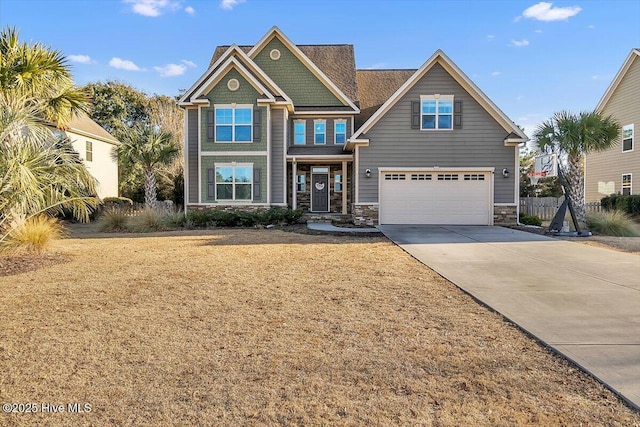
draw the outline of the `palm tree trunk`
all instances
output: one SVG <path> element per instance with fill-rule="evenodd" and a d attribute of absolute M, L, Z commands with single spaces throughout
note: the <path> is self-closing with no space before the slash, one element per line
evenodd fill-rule
<path fill-rule="evenodd" d="M 584 193 L 584 184 L 581 166 L 581 157 L 570 157 L 568 159 L 568 163 L 567 170 L 564 175 L 568 185 L 567 186 L 568 193 L 567 195 L 573 204 L 579 225 L 582 229 L 586 228 L 586 211 Z"/>
<path fill-rule="evenodd" d="M 144 178 L 145 186 L 144 184 L 145 200 L 145 205 L 150 208 L 155 208 L 157 200 L 156 187 L 156 181 L 154 168 L 150 167 L 145 169 L 144 174 Z"/>

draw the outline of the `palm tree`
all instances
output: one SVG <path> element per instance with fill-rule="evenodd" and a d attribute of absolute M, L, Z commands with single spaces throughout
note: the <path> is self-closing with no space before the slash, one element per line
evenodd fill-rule
<path fill-rule="evenodd" d="M 597 112 L 582 112 L 576 115 L 567 111 L 556 112 L 549 120 L 540 123 L 533 136 L 542 152 L 553 152 L 559 155 L 559 167 L 564 178 L 567 195 L 574 206 L 579 224 L 584 227 L 586 223 L 586 214 L 584 194 L 584 182 L 582 166 L 583 156 L 590 152 L 607 150 L 619 142 L 620 126 L 612 116 L 604 116 Z"/>
<path fill-rule="evenodd" d="M 122 144 L 118 149 L 117 154 L 123 168 L 133 169 L 137 168 L 141 169 L 144 179 L 145 204 L 149 207 L 154 208 L 157 202 L 156 187 L 156 176 L 160 166 L 170 164 L 179 153 L 179 149 L 173 139 L 171 134 L 160 131 L 157 127 L 149 126 L 135 126 L 128 131 L 121 140 Z"/>

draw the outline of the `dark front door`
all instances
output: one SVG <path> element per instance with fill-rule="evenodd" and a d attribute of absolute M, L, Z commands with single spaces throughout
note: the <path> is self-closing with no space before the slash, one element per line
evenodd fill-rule
<path fill-rule="evenodd" d="M 311 210 L 314 212 L 329 212 L 329 174 L 312 174 L 312 180 L 311 184 L 312 188 L 311 197 Z"/>

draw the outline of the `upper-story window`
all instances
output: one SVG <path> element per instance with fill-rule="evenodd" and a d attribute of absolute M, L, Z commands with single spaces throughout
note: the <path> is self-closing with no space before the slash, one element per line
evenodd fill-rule
<path fill-rule="evenodd" d="M 252 106 L 244 105 L 239 105 L 235 106 L 215 106 L 215 142 L 252 142 L 252 116 L 253 110 Z"/>
<path fill-rule="evenodd" d="M 294 144 L 298 145 L 302 145 L 306 143 L 306 120 L 296 120 L 294 123 Z"/>
<path fill-rule="evenodd" d="M 326 144 L 326 120 L 314 120 L 314 143 L 320 145 Z"/>
<path fill-rule="evenodd" d="M 344 144 L 346 141 L 346 120 L 342 119 L 337 119 L 334 123 L 334 143 L 337 144 Z"/>
<path fill-rule="evenodd" d="M 623 126 L 622 131 L 622 151 L 624 152 L 628 151 L 632 151 L 634 147 L 634 126 L 635 125 L 632 124 Z"/>
<path fill-rule="evenodd" d="M 86 141 L 86 143 L 85 160 L 91 162 L 93 159 L 93 145 L 91 141 Z"/>
<path fill-rule="evenodd" d="M 421 96 L 421 130 L 442 129 L 453 129 L 453 111 L 454 99 L 453 95 L 425 95 Z"/>

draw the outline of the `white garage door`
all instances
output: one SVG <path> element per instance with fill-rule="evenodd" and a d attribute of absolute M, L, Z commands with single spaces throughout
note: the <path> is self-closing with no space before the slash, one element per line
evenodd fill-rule
<path fill-rule="evenodd" d="M 382 171 L 380 177 L 380 193 L 379 208 L 380 224 L 425 224 L 490 225 L 492 217 L 492 173 L 485 171 L 439 171 L 435 172 L 413 171 Z"/>

